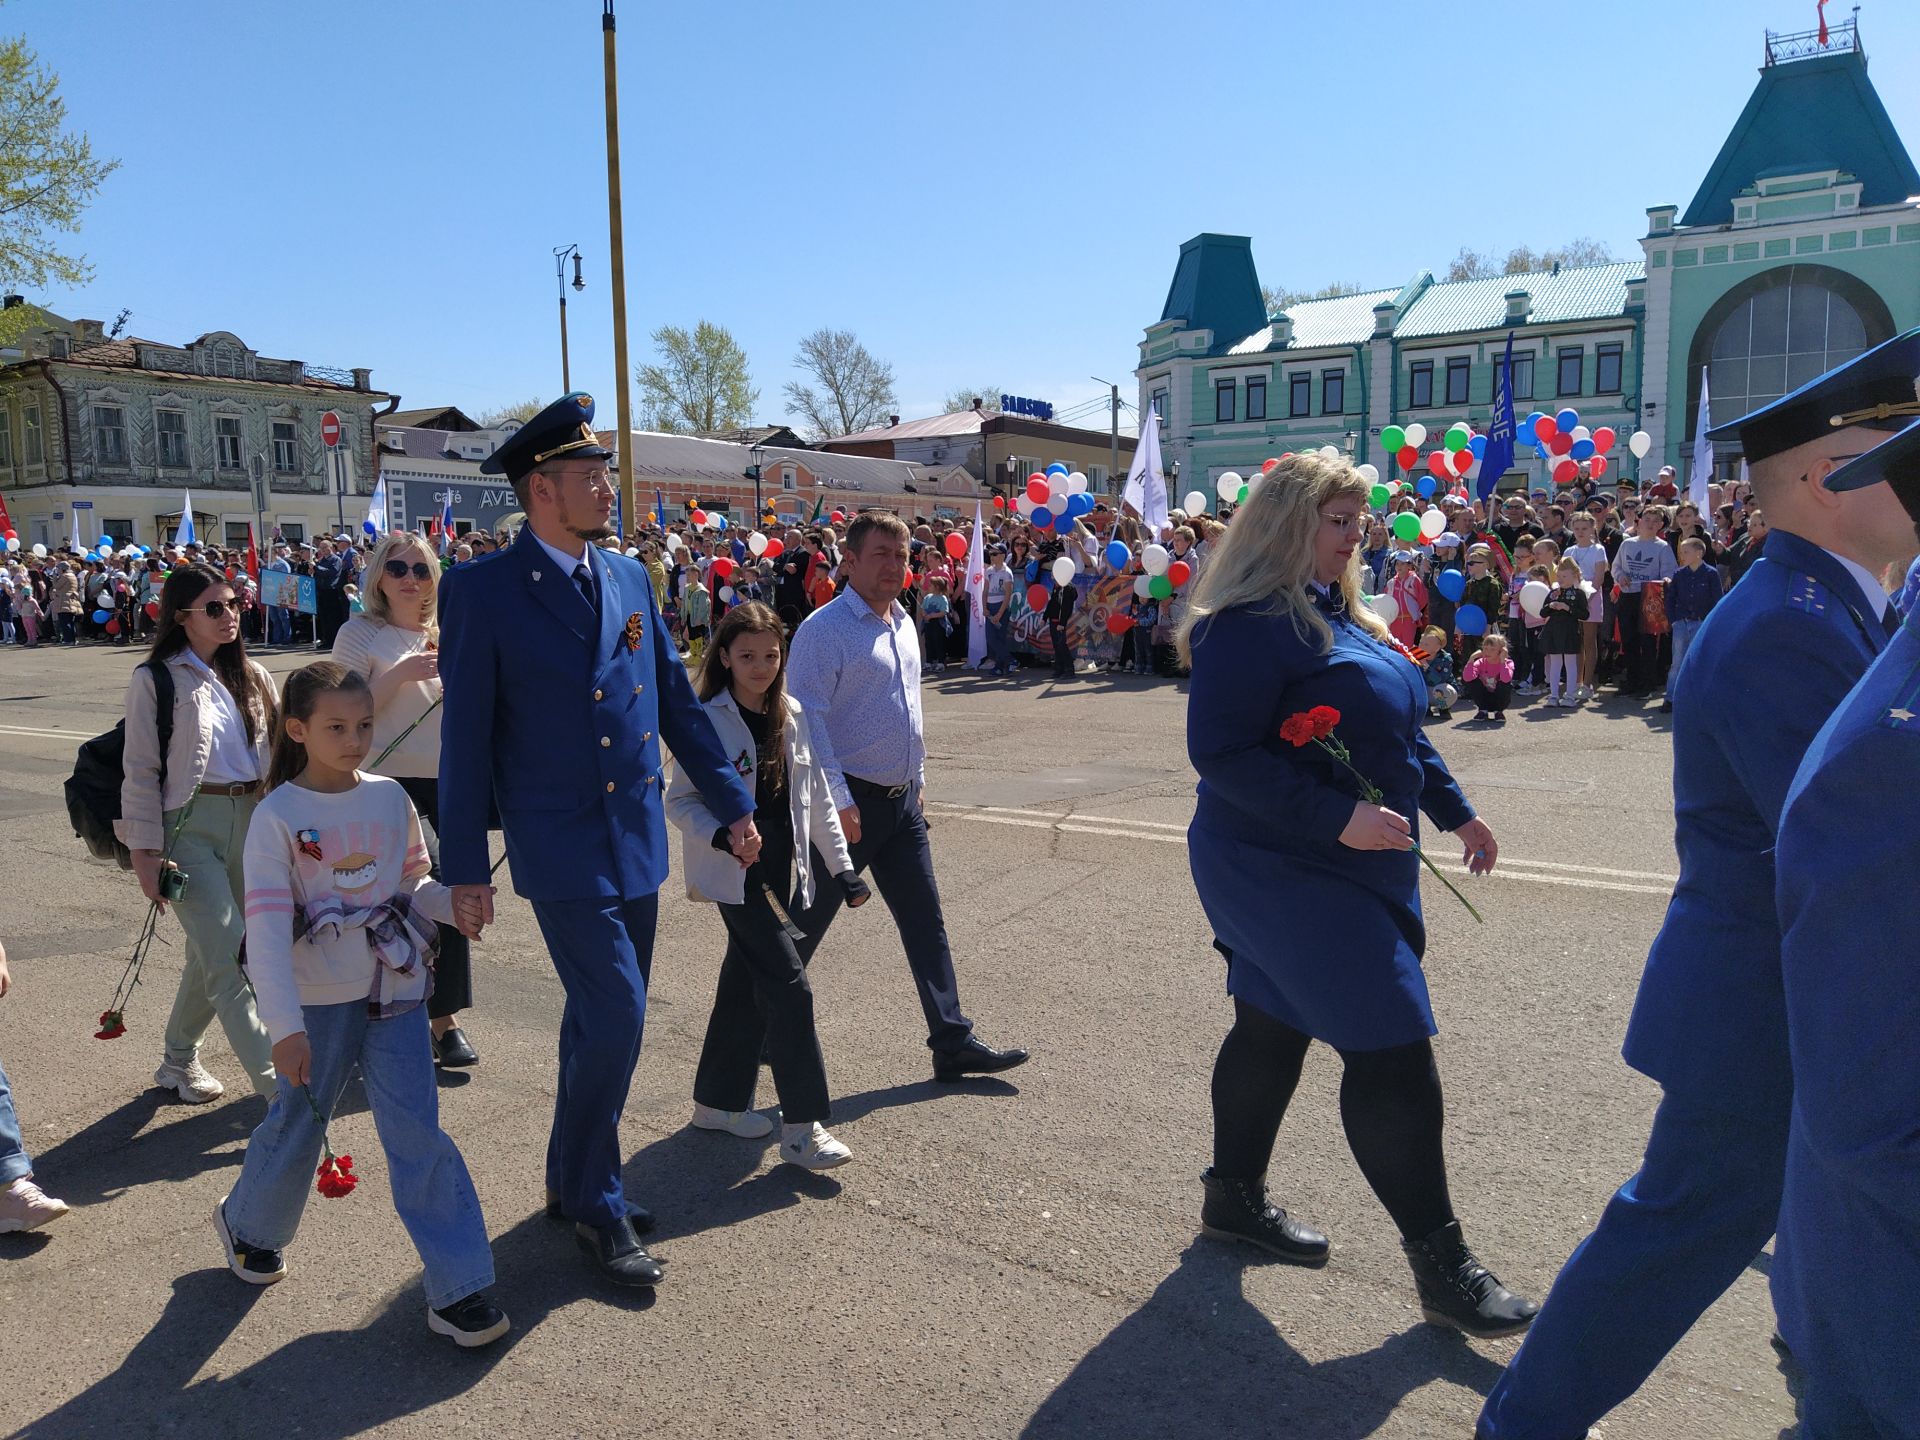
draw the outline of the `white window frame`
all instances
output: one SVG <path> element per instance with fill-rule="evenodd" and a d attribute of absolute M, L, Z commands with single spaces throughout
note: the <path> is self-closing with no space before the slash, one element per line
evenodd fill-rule
<path fill-rule="evenodd" d="M 216 470 L 240 472 L 245 470 L 245 424 L 243 415 L 215 414 L 214 419 L 215 459 Z M 221 426 L 230 423 L 239 428 L 232 434 L 224 433 Z M 232 459 L 229 463 L 227 443 L 232 440 Z"/>
<path fill-rule="evenodd" d="M 96 464 L 123 466 L 131 464 L 127 440 L 126 406 L 119 402 L 91 400 L 89 404 L 89 426 Z M 119 432 L 118 455 L 109 455 L 103 437 L 115 429 Z M 118 418 L 117 426 L 104 426 L 100 417 L 104 410 L 114 412 Z"/>
<path fill-rule="evenodd" d="M 273 458 L 272 469 L 275 474 L 288 475 L 298 474 L 298 432 L 296 423 L 292 420 L 275 418 L 270 421 L 270 432 Z M 281 449 L 284 442 L 288 463 L 281 464 Z M 280 433 L 283 426 L 286 432 L 284 440 Z"/>
<path fill-rule="evenodd" d="M 22 404 L 22 427 L 23 435 L 22 464 L 28 467 L 44 466 L 44 434 L 41 421 L 41 408 L 37 400 L 28 400 Z"/>
<path fill-rule="evenodd" d="M 164 469 L 187 469 L 191 467 L 191 449 L 187 411 L 176 406 L 156 406 L 154 410 L 156 455 L 158 467 Z M 181 443 L 181 454 L 177 461 L 169 460 L 165 441 L 167 436 L 175 433 L 179 435 Z M 179 416 L 181 423 L 178 432 L 171 432 L 164 429 L 161 422 L 163 416 Z"/>
<path fill-rule="evenodd" d="M 781 489 L 783 493 L 792 493 L 797 491 L 797 473 L 795 467 L 788 465 L 781 468 Z"/>

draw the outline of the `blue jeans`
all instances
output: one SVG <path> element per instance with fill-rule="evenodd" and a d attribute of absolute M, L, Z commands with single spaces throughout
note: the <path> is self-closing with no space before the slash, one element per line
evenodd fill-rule
<path fill-rule="evenodd" d="M 292 636 L 292 622 L 291 611 L 284 607 L 274 606 L 268 608 L 268 643 L 278 645 L 290 643 Z"/>
<path fill-rule="evenodd" d="M 1671 622 L 1672 656 L 1668 676 L 1669 693 L 1674 677 L 1678 676 L 1683 661 L 1703 622 L 1699 621 L 1676 621 Z"/>
<path fill-rule="evenodd" d="M 302 1008 L 312 1055 L 310 1095 L 281 1077 L 266 1118 L 250 1138 L 241 1175 L 224 1203 L 227 1226 L 236 1240 L 252 1247 L 280 1250 L 293 1240 L 322 1154 L 322 1130 L 312 1106 L 330 1118 L 351 1072 L 358 1064 L 387 1164 L 394 1205 L 422 1260 L 427 1303 L 440 1309 L 494 1283 L 492 1254 L 480 1205 L 462 1155 L 438 1124 L 437 1089 L 425 1005 L 386 1019 L 371 1020 L 364 1000 Z M 353 1149 L 335 1134 L 336 1154 Z"/>
<path fill-rule="evenodd" d="M 987 653 L 992 668 L 1000 672 L 1013 668 L 1010 641 L 1011 617 L 1009 604 L 1009 613 L 1004 614 L 998 623 L 988 618 L 986 626 Z"/>
<path fill-rule="evenodd" d="M 14 1181 L 32 1173 L 32 1162 L 24 1147 L 23 1140 L 4 1068 L 0 1068 L 0 1188 L 11 1185 Z"/>
<path fill-rule="evenodd" d="M 1610 1200 L 1599 1223 L 1565 1264 L 1525 1341 L 1487 1399 L 1476 1433 L 1478 1440 L 1572 1440 L 1635 1392 L 1704 1312 L 1730 1287 L 1774 1234 L 1785 1178 L 1788 1108 L 1756 1104 L 1738 1112 L 1685 1103 L 1667 1095 L 1656 1114 L 1641 1168 Z"/>

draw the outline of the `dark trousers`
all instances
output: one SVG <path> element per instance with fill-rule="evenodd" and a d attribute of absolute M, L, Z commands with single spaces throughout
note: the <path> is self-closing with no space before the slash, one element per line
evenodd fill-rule
<path fill-rule="evenodd" d="M 612 897 L 533 902 L 534 912 L 566 995 L 560 1029 L 555 1109 L 546 1162 L 546 1183 L 559 1197 L 565 1218 L 604 1228 L 629 1213 L 622 1185 L 618 1124 L 641 1048 L 658 904 L 657 892 L 632 901 Z"/>
<path fill-rule="evenodd" d="M 338 590 L 320 589 L 317 595 L 315 625 L 316 649 L 330 650 L 339 630 L 345 625 L 349 612 L 348 603 L 343 591 Z"/>
<path fill-rule="evenodd" d="M 926 823 L 911 789 L 890 799 L 885 788 L 848 776 L 849 789 L 860 812 L 861 838 L 849 847 L 855 873 L 871 871 L 873 882 L 896 922 L 928 1025 L 930 1049 L 951 1049 L 966 1042 L 973 1024 L 959 1009 L 957 983 L 936 884 Z M 813 873 L 822 878 L 811 906 L 793 918 L 807 938 L 796 946 L 803 962 L 809 963 L 845 898 L 839 885 L 831 882 L 832 866 L 814 850 Z"/>
<path fill-rule="evenodd" d="M 1628 693 L 1648 693 L 1654 682 L 1654 666 L 1657 662 L 1658 638 L 1645 632 L 1642 593 L 1623 593 L 1619 597 L 1617 612 L 1622 656 L 1625 668 L 1624 687 Z"/>
<path fill-rule="evenodd" d="M 748 874 L 745 904 L 717 906 L 729 938 L 694 1082 L 694 1100 L 719 1110 L 742 1111 L 751 1107 L 763 1044 L 770 1064 L 785 1124 L 823 1123 L 829 1119 L 829 1091 L 814 1019 L 814 999 L 800 952 L 772 910 L 755 871 Z"/>
<path fill-rule="evenodd" d="M 1074 661 L 1066 624 L 1049 620 L 1048 624 L 1052 653 L 1052 672 L 1055 677 L 1063 678 L 1074 674 Z"/>
<path fill-rule="evenodd" d="M 1544 661 L 1541 651 L 1540 641 L 1544 627 L 1529 627 L 1522 618 L 1510 622 L 1508 629 L 1509 646 L 1515 669 L 1515 682 L 1522 684 L 1540 684 L 1544 679 Z"/>
<path fill-rule="evenodd" d="M 1512 686 L 1510 682 L 1493 682 L 1479 677 L 1465 683 L 1463 689 L 1464 697 L 1475 704 L 1476 709 L 1498 713 L 1503 712 L 1511 702 Z"/>
<path fill-rule="evenodd" d="M 454 1015 L 472 1006 L 471 949 L 469 940 L 452 926 L 439 925 L 439 954 L 433 969 L 434 980 L 433 991 L 428 1003 L 428 1018 L 437 1019 Z M 437 827 L 439 820 L 436 779 L 423 777 L 396 777 L 412 802 L 422 821 L 423 835 L 432 863 L 431 876 L 436 880 L 441 879 Z"/>

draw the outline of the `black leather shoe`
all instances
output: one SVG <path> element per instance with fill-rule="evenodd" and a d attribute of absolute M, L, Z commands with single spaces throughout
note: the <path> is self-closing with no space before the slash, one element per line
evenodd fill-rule
<path fill-rule="evenodd" d="M 448 1029 L 435 1043 L 435 1054 L 437 1065 L 446 1068 L 463 1068 L 477 1065 L 479 1057 L 458 1026 Z"/>
<path fill-rule="evenodd" d="M 599 1272 L 614 1284 L 628 1287 L 651 1288 L 662 1280 L 664 1272 L 660 1263 L 649 1255 L 635 1233 L 630 1221 L 624 1219 L 603 1228 L 577 1223 L 574 1228 L 577 1241 L 592 1255 Z"/>
<path fill-rule="evenodd" d="M 1325 1235 L 1290 1217 L 1286 1211 L 1269 1203 L 1264 1179 L 1233 1179 L 1219 1177 L 1210 1166 L 1201 1177 L 1206 1194 L 1201 1217 L 1203 1234 L 1219 1239 L 1249 1242 L 1288 1263 L 1319 1267 L 1327 1262 L 1331 1245 Z"/>
<path fill-rule="evenodd" d="M 998 1051 L 970 1035 L 960 1047 L 933 1051 L 934 1077 L 939 1082 L 952 1083 L 973 1076 L 995 1074 L 1018 1066 L 1030 1059 L 1028 1050 L 1013 1048 Z"/>
<path fill-rule="evenodd" d="M 1402 1244 L 1414 1276 L 1424 1317 L 1429 1323 L 1456 1328 L 1481 1339 L 1514 1335 L 1528 1328 L 1540 1309 L 1537 1303 L 1508 1291 L 1467 1246 L 1457 1220 L 1419 1240 Z"/>
<path fill-rule="evenodd" d="M 656 1222 L 652 1214 L 643 1207 L 628 1201 L 628 1218 L 636 1234 L 648 1234 L 654 1230 Z M 545 1192 L 545 1214 L 550 1219 L 565 1220 L 558 1194 L 550 1189 Z"/>

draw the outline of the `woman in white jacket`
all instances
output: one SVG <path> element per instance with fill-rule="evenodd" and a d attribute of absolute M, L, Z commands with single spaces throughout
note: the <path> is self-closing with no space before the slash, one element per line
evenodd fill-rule
<path fill-rule="evenodd" d="M 803 937 L 789 918 L 810 904 L 818 883 L 839 883 L 851 908 L 865 902 L 870 892 L 855 872 L 823 772 L 816 765 L 804 715 L 785 691 L 785 629 L 776 614 L 764 604 L 750 601 L 727 612 L 708 645 L 695 683 L 716 733 L 743 779 L 753 775 L 761 850 L 755 863 L 743 866 L 730 849 L 727 826 L 711 813 L 683 768 L 677 768 L 665 802 L 668 816 L 684 836 L 684 875 L 690 899 L 717 903 L 729 939 L 695 1081 L 694 1125 L 753 1139 L 770 1133 L 771 1121 L 750 1109 L 764 1045 L 782 1108 L 781 1159 L 813 1170 L 829 1169 L 852 1159 L 851 1152 L 825 1129 L 829 1106 L 826 1076 L 813 1016 L 813 995 L 795 940 Z"/>

